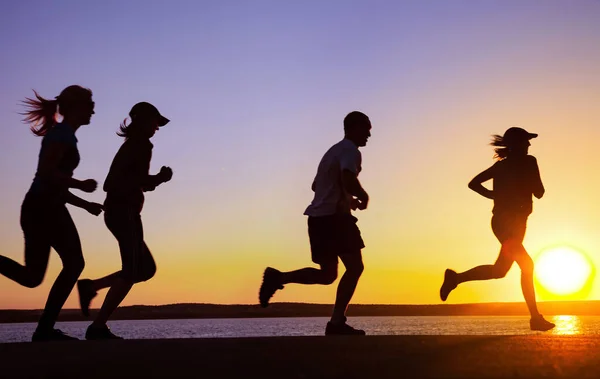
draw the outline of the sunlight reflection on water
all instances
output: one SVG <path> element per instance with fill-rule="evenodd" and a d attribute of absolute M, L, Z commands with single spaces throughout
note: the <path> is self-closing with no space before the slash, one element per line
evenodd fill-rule
<path fill-rule="evenodd" d="M 580 317 L 576 316 L 568 315 L 562 315 L 558 316 L 553 316 L 552 320 L 557 326 L 552 330 L 552 334 L 557 335 L 574 335 L 582 333 L 582 323 Z"/>

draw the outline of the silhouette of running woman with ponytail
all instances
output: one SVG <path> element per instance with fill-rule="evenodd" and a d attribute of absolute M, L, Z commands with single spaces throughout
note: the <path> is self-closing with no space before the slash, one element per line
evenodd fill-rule
<path fill-rule="evenodd" d="M 493 214 L 491 224 L 493 232 L 502 246 L 496 262 L 492 265 L 481 265 L 460 274 L 447 268 L 440 292 L 441 301 L 445 301 L 450 293 L 461 283 L 472 281 L 504 278 L 514 261 L 521 267 L 521 285 L 523 294 L 531 316 L 530 323 L 531 330 L 548 331 L 556 325 L 544 319 L 537 309 L 533 277 L 534 269 L 533 261 L 522 244 L 525 235 L 527 219 L 532 211 L 532 195 L 539 199 L 544 195 L 545 190 L 541 180 L 536 158 L 528 154 L 531 139 L 536 138 L 537 134 L 530 133 L 521 128 L 511 127 L 502 136 L 494 135 L 491 145 L 496 146 L 495 153 L 496 163 L 473 178 L 469 184 L 469 188 L 481 195 L 494 201 Z M 482 183 L 493 179 L 493 190 L 486 189 Z"/>
<path fill-rule="evenodd" d="M 42 283 L 47 268 L 51 247 L 57 252 L 61 259 L 63 267 L 51 289 L 44 309 L 31 341 L 72 340 L 78 339 L 67 335 L 54 327 L 61 309 L 76 283 L 84 267 L 84 260 L 78 232 L 66 206 L 70 204 L 84 209 L 96 216 L 102 212 L 102 205 L 86 201 L 69 192 L 71 188 L 90 193 L 96 189 L 97 183 L 93 178 L 81 181 L 72 177 L 80 159 L 75 133 L 81 126 L 89 124 L 94 111 L 94 104 L 91 90 L 75 85 L 66 88 L 53 100 L 47 100 L 34 91 L 36 98 L 28 98 L 23 102 L 28 109 L 24 114 L 24 121 L 29 124 L 34 134 L 43 137 L 37 170 L 32 184 L 22 204 L 20 221 L 25 241 L 24 266 L 4 256 L 0 256 L 0 274 L 26 287 L 35 288 Z M 57 122 L 56 116 L 57 112 L 64 117 L 61 122 Z"/>
<path fill-rule="evenodd" d="M 118 135 L 125 138 L 125 141 L 115 156 L 104 184 L 104 189 L 107 193 L 105 204 L 105 223 L 119 243 L 122 265 L 122 270 L 96 280 L 85 279 L 78 281 L 78 288 L 82 313 L 88 317 L 90 302 L 100 289 L 110 287 L 103 304 L 93 323 L 86 330 L 86 340 L 110 339 L 122 339 L 111 332 L 106 324 L 109 318 L 129 292 L 135 283 L 146 281 L 153 277 L 156 271 L 156 266 L 152 255 L 144 241 L 141 213 L 144 202 L 144 192 L 154 190 L 158 185 L 170 181 L 174 172 L 168 167 L 163 166 L 157 175 L 150 175 L 149 170 L 153 146 L 150 140 L 158 129 L 170 122 L 152 105 L 143 101 L 135 105 L 129 113 L 131 124 L 122 123 Z"/>

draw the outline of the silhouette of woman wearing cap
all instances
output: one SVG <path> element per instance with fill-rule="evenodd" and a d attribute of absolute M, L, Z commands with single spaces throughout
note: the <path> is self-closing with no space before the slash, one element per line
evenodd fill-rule
<path fill-rule="evenodd" d="M 104 339 L 122 339 L 112 333 L 106 324 L 110 316 L 126 296 L 135 283 L 146 281 L 154 276 L 156 268 L 152 255 L 144 241 L 141 214 L 144 202 L 144 192 L 154 190 L 157 186 L 170 180 L 173 174 L 171 168 L 163 166 L 157 175 L 150 175 L 149 170 L 153 146 L 150 139 L 160 127 L 170 122 L 151 104 L 144 102 L 134 105 L 129 114 L 131 122 L 128 126 L 124 120 L 117 135 L 125 138 L 125 141 L 115 156 L 104 184 L 104 189 L 107 193 L 105 204 L 105 224 L 118 241 L 122 263 L 122 270 L 96 280 L 85 279 L 78 281 L 78 289 L 82 313 L 88 317 L 90 302 L 100 289 L 110 288 L 98 314 L 86 332 L 86 340 Z"/>
<path fill-rule="evenodd" d="M 36 135 L 43 137 L 40 150 L 37 170 L 32 184 L 22 204 L 20 221 L 25 241 L 24 266 L 4 256 L 0 256 L 0 274 L 26 287 L 35 288 L 42 283 L 47 268 L 51 247 L 57 252 L 61 259 L 63 267 L 51 289 L 44 309 L 32 338 L 33 341 L 67 340 L 77 340 L 54 327 L 56 321 L 61 309 L 76 283 L 84 267 L 84 261 L 78 232 L 65 204 L 70 204 L 83 209 L 96 216 L 102 212 L 102 205 L 86 201 L 71 193 L 69 189 L 73 188 L 86 192 L 93 192 L 98 184 L 93 178 L 81 181 L 72 177 L 80 159 L 75 133 L 83 125 L 88 125 L 94 112 L 94 104 L 91 90 L 75 85 L 66 88 L 53 100 L 45 99 L 35 92 L 35 98 L 28 98 L 23 102 L 26 107 L 24 122 L 30 124 L 32 132 Z M 64 117 L 60 123 L 56 118 L 57 112 Z"/>
<path fill-rule="evenodd" d="M 496 146 L 495 153 L 496 163 L 473 178 L 469 184 L 469 188 L 481 195 L 494 201 L 493 214 L 491 224 L 493 232 L 502 245 L 498 258 L 493 265 L 481 265 L 460 274 L 447 268 L 440 292 L 441 301 L 445 301 L 452 290 L 462 283 L 470 281 L 504 278 L 514 261 L 520 266 L 522 291 L 531 316 L 530 325 L 531 330 L 547 331 L 556 326 L 544 319 L 537 309 L 533 277 L 534 266 L 533 261 L 522 244 L 525 235 L 527 218 L 532 213 L 532 195 L 539 199 L 543 196 L 545 191 L 542 183 L 536 158 L 528 154 L 531 139 L 538 135 L 530 133 L 521 128 L 511 127 L 502 136 L 494 135 L 491 145 Z M 489 180 L 493 180 L 493 190 L 487 189 L 481 184 Z"/>

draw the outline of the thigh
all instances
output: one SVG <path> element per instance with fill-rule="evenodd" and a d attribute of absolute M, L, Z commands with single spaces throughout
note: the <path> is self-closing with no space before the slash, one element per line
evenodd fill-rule
<path fill-rule="evenodd" d="M 360 254 L 361 250 L 365 247 L 360 231 L 357 225 L 357 220 L 354 216 L 344 214 L 339 216 L 336 223 L 335 232 L 336 246 L 339 256 L 346 255 L 353 255 Z"/>
<path fill-rule="evenodd" d="M 21 211 L 20 221 L 24 237 L 25 245 L 24 259 L 26 267 L 38 271 L 45 272 L 48 264 L 51 247 L 49 238 L 52 220 L 50 216 L 50 209 L 37 202 L 28 195 L 22 204 Z"/>
<path fill-rule="evenodd" d="M 334 220 L 332 216 L 324 216 L 320 217 L 308 217 L 308 231 L 311 249 L 311 253 L 312 261 L 317 264 L 328 267 L 335 266 L 337 270 L 338 258 L 338 251 L 336 243 L 335 228 Z"/>
<path fill-rule="evenodd" d="M 521 244 L 524 238 L 526 230 L 527 215 L 512 214 L 495 214 L 492 218 L 491 224 L 494 234 L 499 241 L 499 242 L 503 244 L 509 241 L 512 243 Z"/>
<path fill-rule="evenodd" d="M 71 263 L 75 263 L 80 264 L 83 259 L 82 249 L 79 235 L 76 227 L 70 214 L 65 205 L 56 210 L 56 214 L 53 218 L 53 226 L 51 230 L 50 240 L 51 244 L 61 259 L 64 265 Z"/>
<path fill-rule="evenodd" d="M 156 264 L 151 252 L 144 241 L 140 251 L 139 265 L 139 269 L 141 272 L 141 277 L 147 279 L 153 276 L 156 271 Z"/>
<path fill-rule="evenodd" d="M 114 212 L 109 211 L 105 215 L 106 225 L 118 241 L 122 264 L 122 273 L 125 278 L 135 280 L 145 271 L 145 267 L 150 267 L 154 266 L 154 260 L 147 246 L 144 241 L 143 231 L 143 227 L 140 214 L 132 208 Z"/>
<path fill-rule="evenodd" d="M 498 269 L 503 272 L 508 272 L 512 266 L 515 260 L 514 254 L 509 250 L 503 247 L 500 251 L 499 255 L 494 265 Z"/>

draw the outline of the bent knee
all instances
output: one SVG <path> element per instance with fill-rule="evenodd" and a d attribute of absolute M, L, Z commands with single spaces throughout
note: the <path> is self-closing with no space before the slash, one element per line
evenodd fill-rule
<path fill-rule="evenodd" d="M 145 270 L 141 272 L 136 281 L 136 283 L 140 282 L 144 282 L 149 280 L 155 276 L 156 272 L 156 266 L 153 265 L 152 267 Z"/>
<path fill-rule="evenodd" d="M 325 285 L 328 285 L 334 283 L 337 278 L 338 274 L 338 272 L 337 265 L 332 265 L 330 266 L 322 266 L 321 270 L 321 283 Z"/>
<path fill-rule="evenodd" d="M 322 282 L 323 284 L 327 285 L 331 284 L 335 282 L 337 278 L 337 271 L 333 272 L 324 272 L 322 278 L 323 279 Z"/>
<path fill-rule="evenodd" d="M 361 260 L 360 264 L 358 264 L 348 269 L 348 271 L 354 275 L 359 276 L 361 276 L 364 270 L 364 265 Z"/>
<path fill-rule="evenodd" d="M 134 271 L 123 271 L 123 278 L 134 283 L 138 283 L 147 281 L 154 277 L 156 272 L 156 265 L 151 266 L 143 269 L 139 269 Z"/>
<path fill-rule="evenodd" d="M 39 286 L 43 281 L 44 277 L 44 273 L 34 272 L 29 272 L 27 276 L 24 278 L 20 284 L 28 288 L 35 288 Z"/>
<path fill-rule="evenodd" d="M 520 267 L 522 272 L 526 274 L 533 274 L 534 270 L 534 263 L 532 259 L 528 256 L 527 257 L 518 262 L 519 266 Z"/>
<path fill-rule="evenodd" d="M 510 268 L 510 267 L 505 266 L 501 266 L 495 265 L 493 271 L 492 270 L 493 275 L 493 279 L 499 279 L 504 278 L 507 274 Z"/>
<path fill-rule="evenodd" d="M 79 275 L 81 274 L 85 267 L 85 262 L 83 258 L 83 257 L 75 259 L 74 259 L 68 262 L 65 262 L 64 267 L 63 269 L 74 275 L 80 276 Z"/>

